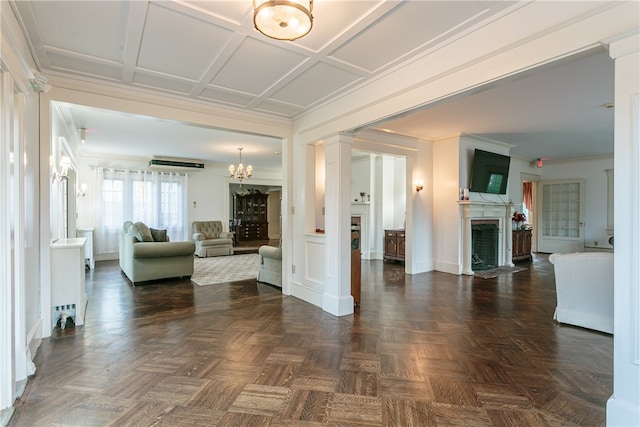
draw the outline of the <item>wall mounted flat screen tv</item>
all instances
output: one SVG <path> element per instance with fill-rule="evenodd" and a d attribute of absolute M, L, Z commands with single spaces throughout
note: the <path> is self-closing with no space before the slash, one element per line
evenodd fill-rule
<path fill-rule="evenodd" d="M 474 157 L 472 162 L 470 188 L 472 192 L 499 194 L 506 194 L 507 186 L 507 182 L 510 164 L 510 157 L 482 150 L 475 149 Z"/>

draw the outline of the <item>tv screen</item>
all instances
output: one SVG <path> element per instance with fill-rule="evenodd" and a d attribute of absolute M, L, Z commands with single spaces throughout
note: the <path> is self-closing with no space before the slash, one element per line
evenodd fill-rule
<path fill-rule="evenodd" d="M 470 188 L 472 192 L 499 194 L 506 194 L 508 176 L 511 157 L 481 150 L 475 149 L 474 157 L 472 162 Z"/>

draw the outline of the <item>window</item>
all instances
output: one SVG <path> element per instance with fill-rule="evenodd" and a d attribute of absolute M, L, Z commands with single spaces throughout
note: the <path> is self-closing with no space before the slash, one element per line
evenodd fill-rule
<path fill-rule="evenodd" d="M 174 182 L 161 182 L 161 223 L 169 225 L 170 224 L 174 226 L 181 223 L 182 221 L 181 215 L 182 211 L 179 207 L 180 199 L 180 189 L 178 183 Z"/>
<path fill-rule="evenodd" d="M 123 188 L 124 181 L 122 180 L 105 179 L 103 182 L 103 187 L 102 191 L 103 201 L 102 205 L 103 211 L 104 225 L 111 228 L 117 228 L 121 227 L 124 221 L 123 216 Z"/>
<path fill-rule="evenodd" d="M 165 229 L 172 240 L 188 240 L 187 209 L 187 175 L 163 172 L 129 171 L 105 169 L 98 169 L 98 193 L 101 198 L 99 205 L 103 208 L 96 213 L 95 246 L 97 254 L 110 254 L 118 252 L 119 234 L 125 221 L 129 220 L 133 222 L 142 221 L 151 228 Z"/>

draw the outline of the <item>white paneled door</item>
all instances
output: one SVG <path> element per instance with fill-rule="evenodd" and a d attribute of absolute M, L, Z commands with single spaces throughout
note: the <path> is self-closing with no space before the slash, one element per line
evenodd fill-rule
<path fill-rule="evenodd" d="M 538 231 L 538 251 L 545 253 L 561 253 L 580 252 L 584 251 L 583 219 L 584 215 L 584 180 L 564 180 L 562 181 L 541 181 L 539 185 L 539 206 L 538 210 L 540 213 Z"/>

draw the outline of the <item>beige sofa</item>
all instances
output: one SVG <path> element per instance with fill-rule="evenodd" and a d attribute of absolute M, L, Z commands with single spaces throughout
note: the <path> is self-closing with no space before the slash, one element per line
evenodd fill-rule
<path fill-rule="evenodd" d="M 193 238 L 196 247 L 195 254 L 199 257 L 207 257 L 229 255 L 234 255 L 233 244 L 233 234 L 228 232 L 223 232 L 222 221 L 194 221 L 192 225 L 193 229 Z"/>
<path fill-rule="evenodd" d="M 561 323 L 574 325 L 612 334 L 614 323 L 614 301 L 614 269 L 613 253 L 599 252 L 584 252 L 582 253 L 554 254 L 550 255 L 549 260 L 554 266 L 554 270 L 557 298 L 557 305 L 554 315 L 554 319 Z"/>
<path fill-rule="evenodd" d="M 127 221 L 123 224 L 123 228 L 120 234 L 119 251 L 119 261 L 121 269 L 134 285 L 139 282 L 176 277 L 191 277 L 194 269 L 194 259 L 195 243 L 186 241 L 180 242 L 171 242 L 165 230 L 156 230 L 148 228 L 144 223 Z"/>
<path fill-rule="evenodd" d="M 256 281 L 270 284 L 275 286 L 282 287 L 282 252 L 281 248 L 269 246 L 261 246 L 259 249 L 259 268 Z"/>

